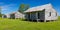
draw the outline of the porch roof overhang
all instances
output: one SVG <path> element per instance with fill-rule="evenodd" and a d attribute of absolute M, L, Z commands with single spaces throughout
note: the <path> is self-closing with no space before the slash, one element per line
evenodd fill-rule
<path fill-rule="evenodd" d="M 45 9 L 33 9 L 25 11 L 25 13 L 31 12 L 35 12 L 42 11 Z"/>

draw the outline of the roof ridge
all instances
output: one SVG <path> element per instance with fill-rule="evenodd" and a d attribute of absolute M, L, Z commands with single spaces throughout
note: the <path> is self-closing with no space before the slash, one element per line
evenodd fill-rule
<path fill-rule="evenodd" d="M 36 6 L 28 9 L 31 9 L 37 7 L 48 6 L 46 5 L 51 6 L 52 6 L 50 2 L 49 4 L 43 4 L 45 5 Z"/>

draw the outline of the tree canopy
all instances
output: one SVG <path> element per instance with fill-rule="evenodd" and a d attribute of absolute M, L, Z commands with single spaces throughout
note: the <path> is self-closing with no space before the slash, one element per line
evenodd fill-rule
<path fill-rule="evenodd" d="M 2 17 L 1 9 L 2 9 L 0 6 L 0 17 Z"/>
<path fill-rule="evenodd" d="M 21 4 L 18 10 L 18 11 L 23 13 L 23 12 L 29 8 L 29 5 L 27 4 Z"/>

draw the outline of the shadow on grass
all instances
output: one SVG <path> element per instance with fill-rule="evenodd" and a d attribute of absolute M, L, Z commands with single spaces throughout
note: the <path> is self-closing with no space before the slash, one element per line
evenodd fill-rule
<path fill-rule="evenodd" d="M 21 21 L 27 21 L 32 22 L 36 22 L 38 21 L 36 20 L 30 20 L 24 19 Z M 56 21 L 58 20 L 48 20 L 45 22 L 51 22 Z M 44 22 L 44 20 L 39 20 L 38 22 Z"/>
<path fill-rule="evenodd" d="M 27 21 L 32 22 L 36 22 L 38 21 L 36 20 L 30 20 L 24 19 L 21 21 Z M 44 20 L 39 20 L 38 22 L 44 22 Z"/>

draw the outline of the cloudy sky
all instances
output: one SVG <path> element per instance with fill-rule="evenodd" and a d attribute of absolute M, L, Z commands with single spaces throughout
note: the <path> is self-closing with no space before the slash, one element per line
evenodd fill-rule
<path fill-rule="evenodd" d="M 12 12 L 16 12 L 18 9 L 21 3 L 28 4 L 30 5 L 30 8 L 36 6 L 38 6 L 50 3 L 51 3 L 53 7 L 53 9 L 54 7 L 60 16 L 60 0 L 0 0 L 0 5 L 2 8 L 2 13 L 4 14 L 8 14 Z"/>

